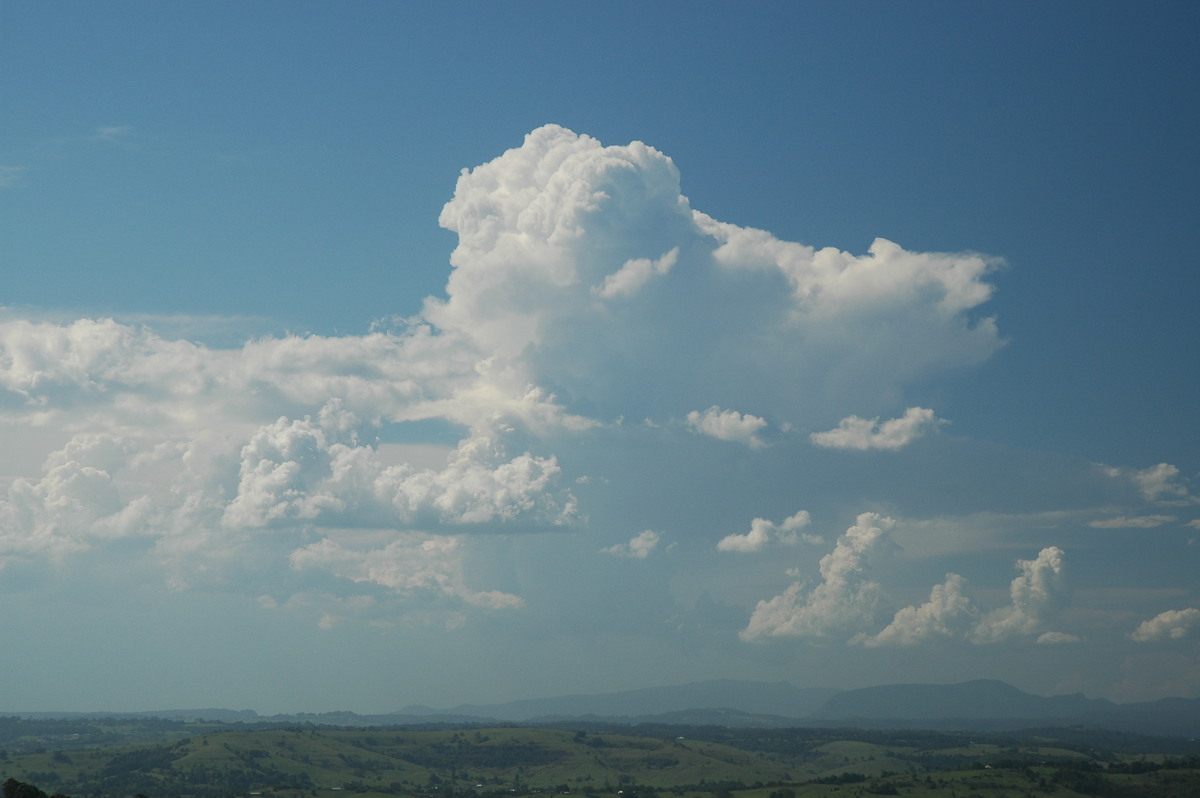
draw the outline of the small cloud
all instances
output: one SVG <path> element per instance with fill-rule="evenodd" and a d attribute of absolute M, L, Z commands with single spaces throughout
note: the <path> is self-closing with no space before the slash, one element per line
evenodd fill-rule
<path fill-rule="evenodd" d="M 20 184 L 25 167 L 0 166 L 0 188 L 8 188 Z"/>
<path fill-rule="evenodd" d="M 1174 504 L 1187 503 L 1194 500 L 1185 486 L 1175 481 L 1179 474 L 1179 468 L 1167 463 L 1160 463 L 1147 469 L 1132 471 L 1129 475 L 1147 501 Z"/>
<path fill-rule="evenodd" d="M 1143 622 L 1139 626 L 1130 636 L 1132 640 L 1139 642 L 1182 639 L 1191 635 L 1196 629 L 1200 629 L 1200 608 L 1187 608 L 1180 610 L 1170 610 L 1162 612 L 1153 618 Z"/>
<path fill-rule="evenodd" d="M 133 134 L 133 126 L 125 126 L 104 126 L 96 128 L 91 138 L 95 140 L 107 142 L 118 142 L 126 140 Z"/>
<path fill-rule="evenodd" d="M 920 437 L 945 421 L 937 418 L 931 409 L 910 406 L 901 418 L 887 420 L 881 423 L 878 418 L 866 419 L 853 415 L 842 419 L 837 428 L 823 432 L 813 433 L 810 438 L 815 445 L 826 448 L 862 450 L 878 449 L 896 451 Z"/>
<path fill-rule="evenodd" d="M 720 551 L 743 552 L 756 552 L 772 541 L 793 545 L 800 542 L 821 542 L 821 537 L 798 532 L 811 523 L 809 512 L 801 510 L 778 524 L 762 518 L 753 518 L 750 531 L 744 534 L 731 534 L 719 541 L 717 547 Z"/>
<path fill-rule="evenodd" d="M 1070 644 L 1082 642 L 1082 638 L 1078 636 L 1062 632 L 1047 632 L 1042 634 L 1037 638 L 1036 643 L 1041 644 L 1055 645 L 1062 644 Z"/>
<path fill-rule="evenodd" d="M 1153 528 L 1177 520 L 1175 516 L 1163 515 L 1150 515 L 1130 517 L 1120 516 L 1108 519 L 1100 519 L 1089 522 L 1089 527 L 1105 529 L 1128 528 Z"/>
<path fill-rule="evenodd" d="M 1192 528 L 1200 530 L 1200 519 L 1195 519 L 1188 522 L 1187 525 Z"/>
<path fill-rule="evenodd" d="M 651 530 L 646 530 L 625 543 L 619 544 L 599 550 L 603 553 L 619 557 L 639 559 L 645 559 L 653 552 L 660 542 L 661 537 L 659 533 Z"/>
<path fill-rule="evenodd" d="M 757 433 L 768 424 L 763 418 L 748 414 L 743 414 L 733 410 L 724 410 L 714 405 L 702 413 L 698 411 L 691 411 L 687 416 L 687 423 L 694 430 L 700 433 L 720 440 L 743 443 L 753 448 L 759 448 L 765 445 Z"/>

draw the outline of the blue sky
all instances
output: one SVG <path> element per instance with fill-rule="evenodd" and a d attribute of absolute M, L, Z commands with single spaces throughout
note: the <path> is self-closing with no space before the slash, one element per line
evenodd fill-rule
<path fill-rule="evenodd" d="M 5 2 L 0 19 L 0 635 L 39 655 L 0 672 L 0 709 L 143 709 L 211 705 L 272 711 L 383 711 L 736 677 L 835 687 L 993 677 L 1037 693 L 1081 691 L 1122 701 L 1200 695 L 1200 458 L 1197 251 L 1200 11 L 1186 3 L 762 3 L 550 4 Z"/>

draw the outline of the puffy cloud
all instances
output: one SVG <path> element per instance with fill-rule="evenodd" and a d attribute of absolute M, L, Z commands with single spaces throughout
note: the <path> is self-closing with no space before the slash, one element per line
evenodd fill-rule
<path fill-rule="evenodd" d="M 224 522 L 232 526 L 262 526 L 299 521 L 319 521 L 327 525 L 455 525 L 510 521 L 525 514 L 544 524 L 559 525 L 571 522 L 575 503 L 567 492 L 554 497 L 548 493 L 560 472 L 556 460 L 525 454 L 505 461 L 502 446 L 494 436 L 478 436 L 462 440 L 444 469 L 417 469 L 407 464 L 383 467 L 374 447 L 358 445 L 352 431 L 358 425 L 353 415 L 340 410 L 340 402 L 327 405 L 316 422 L 310 416 L 300 420 L 281 419 L 260 429 L 243 448 L 237 494 L 225 512 Z"/>
<path fill-rule="evenodd" d="M 1042 634 L 1046 624 L 1065 604 L 1069 596 L 1063 577 L 1063 551 L 1052 545 L 1041 550 L 1035 560 L 1018 560 L 1016 566 L 1021 573 L 1010 584 L 1011 605 L 988 612 L 973 631 L 971 637 L 976 642 L 987 643 Z"/>
<path fill-rule="evenodd" d="M 807 542 L 819 542 L 820 538 L 812 535 L 802 534 L 798 531 L 810 525 L 811 519 L 807 511 L 801 510 L 778 524 L 762 518 L 753 518 L 750 531 L 744 534 L 731 534 L 719 541 L 717 546 L 718 550 L 734 552 L 756 552 L 772 541 L 788 544 L 795 544 L 803 540 Z"/>
<path fill-rule="evenodd" d="M 1142 622 L 1130 636 L 1134 641 L 1143 642 L 1183 639 L 1193 634 L 1195 630 L 1200 629 L 1200 609 L 1194 608 L 1187 608 L 1180 610 L 1170 610 L 1162 612 L 1153 618 Z"/>
<path fill-rule="evenodd" d="M 891 419 L 880 423 L 878 418 L 868 419 L 852 416 L 842 419 L 836 429 L 813 434 L 809 437 L 815 445 L 827 448 L 867 450 L 871 449 L 898 450 L 920 437 L 944 421 L 936 418 L 932 410 L 918 407 L 909 407 L 902 418 Z"/>
<path fill-rule="evenodd" d="M 1121 516 L 1105 519 L 1099 519 L 1089 522 L 1089 526 L 1096 528 L 1114 529 L 1125 528 L 1152 528 L 1177 520 L 1175 516 L 1163 515 L 1148 515 L 1131 517 Z"/>
<path fill-rule="evenodd" d="M 802 583 L 794 582 L 780 595 L 758 603 L 741 635 L 745 641 L 771 637 L 822 638 L 834 633 L 861 628 L 874 620 L 883 593 L 879 584 L 867 578 L 868 564 L 890 541 L 888 534 L 895 524 L 893 520 L 875 513 L 862 513 L 838 540 L 834 551 L 822 558 L 819 565 L 821 582 L 806 593 Z"/>
<path fill-rule="evenodd" d="M 639 559 L 646 559 L 657 547 L 661 538 L 660 533 L 650 530 L 645 530 L 626 543 L 617 544 L 601 549 L 600 552 L 614 556 Z"/>
<path fill-rule="evenodd" d="M 752 448 L 759 448 L 765 444 L 756 434 L 768 424 L 764 419 L 748 414 L 742 414 L 734 410 L 724 410 L 714 405 L 702 413 L 698 411 L 691 411 L 687 416 L 687 424 L 696 431 L 720 440 L 744 443 Z"/>
<path fill-rule="evenodd" d="M 857 641 L 869 647 L 892 645 L 910 645 L 935 639 L 960 637 L 967 633 L 978 618 L 979 613 L 967 591 L 967 580 L 957 574 L 949 573 L 942 584 L 934 586 L 926 603 L 901 609 L 890 624 L 878 633 L 871 636 L 861 636 Z"/>
<path fill-rule="evenodd" d="M 1187 502 L 1192 498 L 1186 486 L 1179 484 L 1176 480 L 1179 474 L 1178 468 L 1168 463 L 1161 463 L 1146 469 L 1133 471 L 1130 475 L 1147 501 L 1168 503 Z"/>

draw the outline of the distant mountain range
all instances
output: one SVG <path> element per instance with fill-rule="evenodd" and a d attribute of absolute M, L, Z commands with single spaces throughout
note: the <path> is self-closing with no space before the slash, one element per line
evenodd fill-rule
<path fill-rule="evenodd" d="M 1045 697 L 1027 693 L 999 680 L 978 680 L 954 684 L 897 684 L 849 690 L 798 687 L 785 682 L 720 680 L 604 694 L 583 694 L 491 704 L 466 704 L 445 710 L 412 704 L 392 714 L 362 715 L 349 712 L 263 716 L 248 710 L 177 710 L 142 713 L 116 713 L 180 720 L 205 720 L 230 723 L 305 723 L 345 726 L 487 723 L 552 724 L 655 724 L 777 728 L 798 726 L 967 730 L 1011 730 L 1044 727 L 1080 727 L 1165 736 L 1200 737 L 1200 699 L 1170 698 L 1152 702 L 1119 704 L 1103 699 L 1090 699 L 1080 694 Z M 65 717 L 70 713 L 18 713 L 26 716 Z"/>

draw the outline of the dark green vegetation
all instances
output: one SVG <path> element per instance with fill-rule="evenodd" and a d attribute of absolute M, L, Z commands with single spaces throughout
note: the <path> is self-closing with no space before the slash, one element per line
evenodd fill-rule
<path fill-rule="evenodd" d="M 3 798 L 46 798 L 47 793 L 82 798 L 143 795 L 151 798 L 249 796 L 284 798 L 332 798 L 336 795 L 501 798 L 556 794 L 634 798 L 803 798 L 818 796 L 912 795 L 933 798 L 1017 798 L 1027 796 L 1200 796 L 1200 742 L 1063 728 L 991 735 L 940 732 L 831 729 L 740 729 L 717 727 L 573 725 L 569 728 L 494 727 L 349 729 L 332 727 L 226 724 L 137 719 L 32 720 L 0 717 L 0 778 L 6 779 Z"/>

